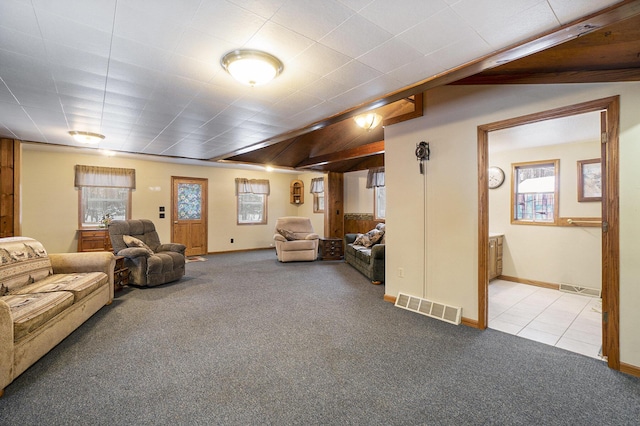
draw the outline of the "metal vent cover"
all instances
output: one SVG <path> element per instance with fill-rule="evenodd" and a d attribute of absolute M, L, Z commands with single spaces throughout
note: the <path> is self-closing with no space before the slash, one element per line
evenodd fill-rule
<path fill-rule="evenodd" d="M 560 284 L 559 290 L 564 292 L 577 294 L 594 297 L 599 298 L 601 297 L 601 290 L 599 289 L 584 287 L 568 284 Z"/>
<path fill-rule="evenodd" d="M 461 324 L 461 308 L 443 304 L 401 293 L 399 293 L 396 301 L 395 306 L 427 316 L 434 318 L 457 325 Z"/>

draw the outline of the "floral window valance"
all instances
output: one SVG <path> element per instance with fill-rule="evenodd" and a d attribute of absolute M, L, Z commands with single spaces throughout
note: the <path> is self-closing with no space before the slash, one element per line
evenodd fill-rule
<path fill-rule="evenodd" d="M 368 170 L 366 188 L 381 187 L 385 187 L 385 176 L 384 167 L 373 168 Z"/>
<path fill-rule="evenodd" d="M 322 177 L 318 178 L 313 178 L 311 181 L 310 189 L 310 193 L 323 193 L 324 191 L 324 179 L 325 178 Z"/>
<path fill-rule="evenodd" d="M 103 187 L 136 189 L 135 169 L 105 167 L 81 165 L 75 165 L 75 187 Z"/>
<path fill-rule="evenodd" d="M 263 194 L 270 195 L 270 187 L 269 180 L 263 179 L 257 179 L 235 178 L 236 186 L 236 195 L 244 193 Z"/>

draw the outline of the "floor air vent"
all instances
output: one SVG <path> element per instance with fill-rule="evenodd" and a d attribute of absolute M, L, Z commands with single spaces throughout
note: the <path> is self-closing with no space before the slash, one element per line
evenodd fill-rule
<path fill-rule="evenodd" d="M 396 301 L 395 306 L 447 322 L 457 325 L 461 324 L 461 308 L 451 306 L 404 294 L 399 293 Z"/>
<path fill-rule="evenodd" d="M 578 294 L 595 297 L 600 298 L 601 296 L 601 290 L 593 288 L 582 287 L 568 284 L 560 284 L 559 289 L 561 291 L 571 293 Z"/>

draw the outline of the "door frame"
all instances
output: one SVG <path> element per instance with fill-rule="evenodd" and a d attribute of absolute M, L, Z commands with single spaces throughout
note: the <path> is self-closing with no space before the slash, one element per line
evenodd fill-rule
<path fill-rule="evenodd" d="M 601 158 L 603 174 L 602 197 L 602 217 L 603 227 L 608 227 L 607 231 L 602 233 L 602 292 L 603 314 L 603 354 L 607 356 L 607 361 L 610 368 L 620 371 L 619 336 L 619 201 L 619 136 L 620 96 L 613 96 L 522 116 L 477 126 L 478 148 L 478 267 L 478 328 L 486 330 L 488 323 L 488 245 L 489 233 L 488 158 L 488 150 L 489 132 L 537 122 L 595 111 L 604 111 L 607 118 L 600 124 L 606 127 L 606 134 L 602 134 L 602 142 L 605 146 L 602 152 L 606 154 Z"/>
<path fill-rule="evenodd" d="M 191 181 L 200 184 L 203 190 L 201 199 L 202 207 L 201 213 L 204 224 L 205 235 L 204 240 L 204 255 L 208 253 L 208 178 L 201 178 L 181 176 L 171 176 L 171 212 L 170 210 L 171 226 L 170 230 L 172 241 L 174 236 L 174 226 L 177 220 L 176 195 L 175 185 L 178 180 Z"/>

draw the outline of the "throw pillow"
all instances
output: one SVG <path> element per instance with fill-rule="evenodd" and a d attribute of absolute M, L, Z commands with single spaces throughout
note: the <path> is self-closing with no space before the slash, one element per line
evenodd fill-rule
<path fill-rule="evenodd" d="M 365 247 L 369 247 L 372 245 L 369 236 L 366 234 L 357 234 L 356 239 L 355 239 L 353 244 L 356 245 L 361 245 Z"/>
<path fill-rule="evenodd" d="M 372 245 L 378 244 L 381 240 L 384 234 L 384 232 L 377 229 L 370 230 L 367 234 Z"/>
<path fill-rule="evenodd" d="M 0 296 L 5 296 L 9 292 L 8 288 L 3 285 L 5 284 L 0 284 Z"/>
<path fill-rule="evenodd" d="M 291 231 L 284 229 L 277 229 L 278 233 L 285 237 L 288 241 L 290 241 L 297 240 L 297 239 L 294 233 Z"/>
<path fill-rule="evenodd" d="M 145 244 L 144 242 L 137 238 L 127 235 L 123 235 L 123 240 L 127 247 L 138 247 L 146 249 L 149 253 L 149 254 L 153 254 L 153 252 L 150 247 Z"/>

